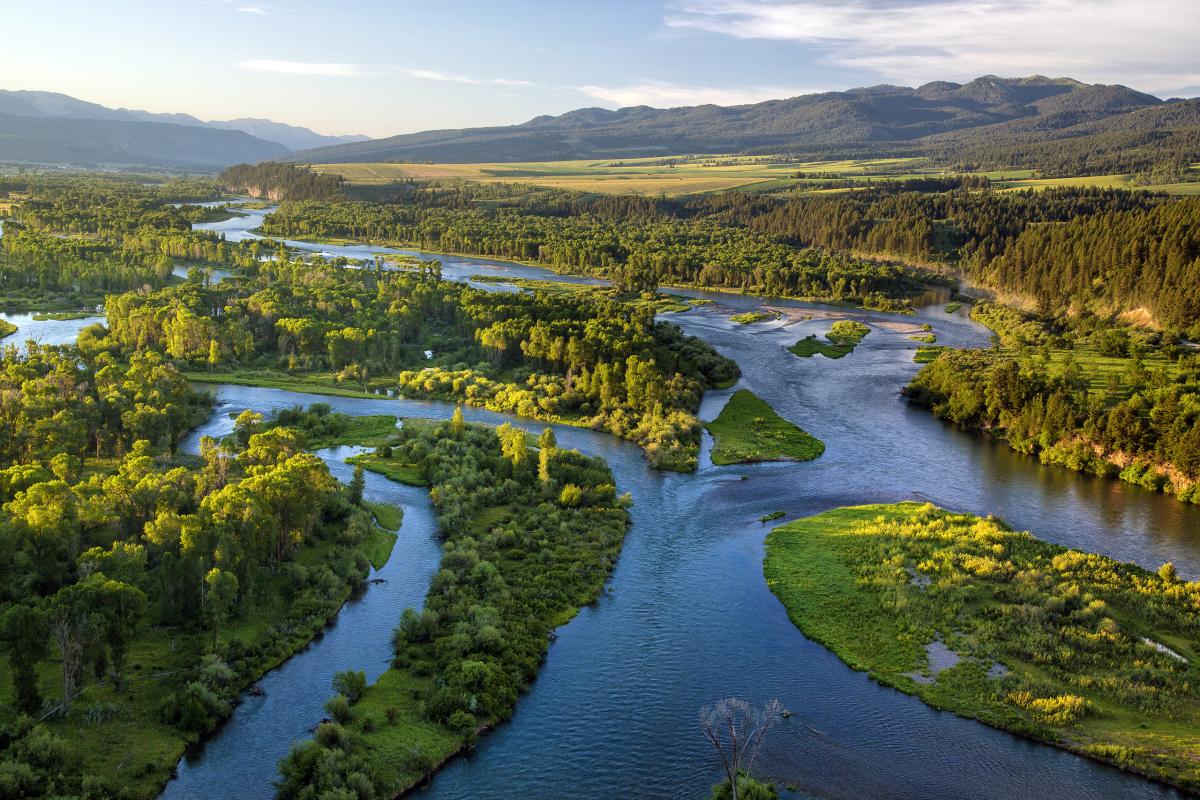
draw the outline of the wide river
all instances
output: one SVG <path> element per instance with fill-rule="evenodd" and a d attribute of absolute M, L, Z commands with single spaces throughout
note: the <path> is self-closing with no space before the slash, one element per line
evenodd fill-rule
<path fill-rule="evenodd" d="M 1045 467 L 986 440 L 956 431 L 904 402 L 898 391 L 916 371 L 908 328 L 927 321 L 946 345 L 985 346 L 988 332 L 968 320 L 932 307 L 914 317 L 835 310 L 872 325 L 872 332 L 850 357 L 797 359 L 785 349 L 799 337 L 828 330 L 827 307 L 773 302 L 810 311 L 819 318 L 738 327 L 728 314 L 762 305 L 761 299 L 707 293 L 716 302 L 670 318 L 741 364 L 739 386 L 705 396 L 700 416 L 710 420 L 737 387 L 753 389 L 783 415 L 826 441 L 826 453 L 815 462 L 713 467 L 706 434 L 700 469 L 692 475 L 666 474 L 649 469 L 637 447 L 607 435 L 557 425 L 559 444 L 607 458 L 620 490 L 633 493 L 633 523 L 606 594 L 562 628 L 532 689 L 520 699 L 513 720 L 482 738 L 474 752 L 449 764 L 418 798 L 531 798 L 704 797 L 720 776 L 696 723 L 699 707 L 730 695 L 757 702 L 776 697 L 795 714 L 773 730 L 759 770 L 799 789 L 788 796 L 830 798 L 1166 798 L 1179 793 L 1106 766 L 930 708 L 914 698 L 876 684 L 800 634 L 762 580 L 763 515 L 780 509 L 792 518 L 847 504 L 925 498 L 954 509 L 999 516 L 1052 541 L 1155 567 L 1170 559 L 1187 578 L 1200 574 L 1200 508 L 1120 483 Z M 387 667 L 390 633 L 405 606 L 419 606 L 441 554 L 427 493 L 367 473 L 367 496 L 404 506 L 405 521 L 392 558 L 376 577 L 385 579 L 348 604 L 322 638 L 263 679 L 264 696 L 245 699 L 222 730 L 185 758 L 163 798 L 270 798 L 278 760 L 320 720 L 334 671 L 363 668 L 373 680 Z M 266 389 L 222 385 L 213 417 L 187 441 L 230 431 L 229 413 L 326 401 L 344 413 L 445 418 L 453 406 L 437 402 L 319 397 Z M 538 269 L 481 259 L 442 257 L 444 276 L 464 281 L 477 273 L 557 277 Z M 264 212 L 204 226 L 236 239 L 248 237 Z M 467 408 L 467 419 L 541 429 L 542 423 Z M 363 258 L 381 248 L 339 247 L 288 242 L 305 250 Z M 342 480 L 349 477 L 344 448 L 319 453 Z"/>

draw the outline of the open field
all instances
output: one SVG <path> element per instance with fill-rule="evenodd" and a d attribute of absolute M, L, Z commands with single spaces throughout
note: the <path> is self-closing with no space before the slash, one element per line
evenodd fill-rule
<path fill-rule="evenodd" d="M 808 188 L 814 191 L 846 191 L 847 187 L 821 188 L 832 182 L 850 180 L 863 183 L 949 175 L 945 170 L 930 167 L 920 158 L 794 162 L 771 156 L 715 156 L 684 156 L 607 160 L 465 163 L 362 163 L 313 165 L 316 172 L 342 175 L 351 185 L 378 186 L 409 180 L 464 180 L 485 183 L 513 182 L 588 192 L 649 195 L 678 195 L 737 189 L 752 191 L 776 191 Z M 1173 194 L 1200 194 L 1200 181 L 1150 186 L 1135 186 L 1130 175 L 1104 175 L 1068 178 L 1039 178 L 1029 169 L 1008 169 L 969 174 L 983 174 L 1003 188 L 1010 190 L 1056 186 L 1092 186 L 1163 191 Z"/>

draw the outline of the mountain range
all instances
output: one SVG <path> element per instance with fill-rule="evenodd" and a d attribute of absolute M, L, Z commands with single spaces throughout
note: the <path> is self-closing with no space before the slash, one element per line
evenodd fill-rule
<path fill-rule="evenodd" d="M 115 109 L 52 92 L 0 90 L 0 161 L 66 164 L 84 166 L 143 166 L 177 168 L 214 169 L 234 163 L 275 158 L 296 150 L 367 140 L 366 136 L 326 136 L 302 127 L 257 118 L 205 121 L 185 113 L 167 114 L 121 108 Z"/>
<path fill-rule="evenodd" d="M 1088 84 L 1067 78 L 984 76 L 964 84 L 937 81 L 914 88 L 888 85 L 813 94 L 730 107 L 708 105 L 663 109 L 640 106 L 618 109 L 586 108 L 555 116 L 540 116 L 518 125 L 430 131 L 301 151 L 283 159 L 316 163 L 364 161 L 417 161 L 474 162 L 637 157 L 691 153 L 818 152 L 830 157 L 868 146 L 880 153 L 903 146 L 1019 136 L 1041 140 L 1116 130 L 1143 131 L 1168 126 L 1200 124 L 1200 101 L 1168 101 L 1119 85 Z"/>

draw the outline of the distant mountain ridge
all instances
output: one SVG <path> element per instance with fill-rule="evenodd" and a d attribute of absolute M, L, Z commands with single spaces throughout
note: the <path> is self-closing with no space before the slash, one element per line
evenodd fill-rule
<path fill-rule="evenodd" d="M 0 90 L 0 161 L 71 164 L 85 166 L 141 166 L 213 169 L 244 161 L 257 161 L 281 156 L 293 150 L 363 141 L 366 136 L 326 136 L 302 127 L 262 119 L 248 118 L 207 122 L 183 113 L 157 113 L 122 108 L 114 109 L 54 92 Z M 196 129 L 185 133 L 180 128 Z"/>
<path fill-rule="evenodd" d="M 965 84 L 937 81 L 914 88 L 888 85 L 814 94 L 731 107 L 707 105 L 662 109 L 640 106 L 618 109 L 584 108 L 556 116 L 540 116 L 519 125 L 431 131 L 301 151 L 284 160 L 334 163 L 397 160 L 464 162 L 636 157 L 693 153 L 772 152 L 869 144 L 889 145 L 964 134 L 1005 125 L 1045 134 L 1089 124 L 1103 128 L 1104 121 L 1167 105 L 1165 100 L 1119 85 L 1086 84 L 1069 78 L 983 76 Z M 1134 119 L 1125 130 L 1145 130 Z"/>

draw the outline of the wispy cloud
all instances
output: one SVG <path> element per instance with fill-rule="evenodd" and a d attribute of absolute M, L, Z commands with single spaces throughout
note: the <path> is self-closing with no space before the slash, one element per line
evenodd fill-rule
<path fill-rule="evenodd" d="M 585 85 L 577 88 L 582 93 L 611 105 L 626 106 L 646 105 L 660 107 L 668 107 L 707 104 L 728 105 L 739 105 L 789 97 L 821 91 L 817 89 L 778 85 L 720 87 L 690 86 L 646 79 L 623 85 L 613 86 Z"/>
<path fill-rule="evenodd" d="M 237 62 L 240 68 L 254 71 L 293 75 L 309 76 L 364 77 L 374 74 L 370 69 L 362 65 L 343 63 L 306 62 L 264 59 L 253 59 Z"/>
<path fill-rule="evenodd" d="M 258 5 L 248 5 L 237 8 L 237 11 L 243 13 L 261 16 L 265 16 L 269 13 L 267 9 Z"/>
<path fill-rule="evenodd" d="M 406 69 L 400 69 L 402 74 L 418 79 L 443 82 L 449 82 L 473 85 L 492 85 L 516 87 L 529 87 L 535 85 L 530 81 L 501 78 L 482 78 L 427 69 Z"/>
<path fill-rule="evenodd" d="M 681 0 L 668 11 L 665 22 L 670 28 L 699 30 L 746 39 L 790 41 L 815 46 L 827 63 L 876 72 L 887 79 L 913 83 L 942 78 L 961 79 L 988 73 L 1022 75 L 1039 72 L 1090 80 L 1129 83 L 1151 89 L 1191 85 L 1200 33 L 1200 13 L 1195 0 L 854 0 L 782 0 Z"/>

